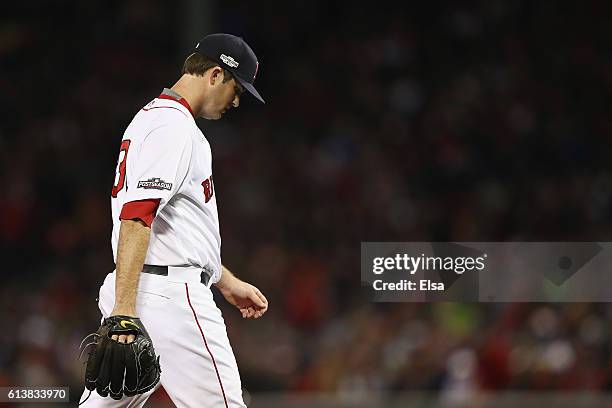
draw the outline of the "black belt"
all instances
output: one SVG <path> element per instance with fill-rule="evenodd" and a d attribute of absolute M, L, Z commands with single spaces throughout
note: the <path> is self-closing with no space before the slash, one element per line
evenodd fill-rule
<path fill-rule="evenodd" d="M 145 273 L 163 276 L 168 276 L 168 266 L 152 265 L 145 264 L 143 267 L 142 272 Z M 210 276 L 205 270 L 200 273 L 201 283 L 208 286 L 208 283 L 210 279 Z"/>

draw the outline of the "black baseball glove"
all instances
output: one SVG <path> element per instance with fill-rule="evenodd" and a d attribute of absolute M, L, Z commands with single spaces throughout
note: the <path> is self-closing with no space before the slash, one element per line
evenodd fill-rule
<path fill-rule="evenodd" d="M 152 341 L 139 318 L 118 315 L 106 318 L 96 333 L 92 333 L 94 340 L 90 345 L 94 345 L 87 361 L 85 376 L 85 387 L 91 391 L 96 390 L 103 398 L 109 395 L 114 399 L 121 399 L 123 395 L 128 396 L 144 393 L 154 388 L 160 379 L 160 372 L 159 357 L 156 357 Z M 120 343 L 110 337 L 115 334 L 120 335 L 135 334 L 135 340 L 130 343 Z"/>

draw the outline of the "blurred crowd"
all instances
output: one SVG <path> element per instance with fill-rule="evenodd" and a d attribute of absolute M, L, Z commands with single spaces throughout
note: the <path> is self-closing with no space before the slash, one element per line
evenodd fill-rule
<path fill-rule="evenodd" d="M 612 306 L 605 304 L 373 304 L 360 287 L 359 257 L 361 241 L 606 241 L 612 226 L 612 175 L 608 149 L 612 126 L 608 103 L 612 89 L 612 48 L 609 22 L 610 4 L 600 0 L 576 3 L 485 0 L 465 2 L 422 2 L 398 10 L 388 3 L 375 7 L 364 2 L 268 2 L 254 7 L 209 1 L 216 25 L 199 28 L 200 35 L 219 30 L 243 36 L 261 59 L 257 86 L 268 103 L 262 106 L 247 97 L 220 122 L 199 122 L 212 147 L 222 238 L 223 263 L 262 290 L 271 302 L 266 318 L 246 323 L 219 298 L 246 388 L 251 391 L 329 391 L 357 399 L 365 393 L 411 390 L 439 391 L 441 399 L 460 400 L 482 390 L 612 390 Z M 188 3 L 139 0 L 102 2 L 48 1 L 8 5 L 0 20 L 0 175 L 4 191 L 0 198 L 0 256 L 5 264 L 0 296 L 0 385 L 19 384 L 69 385 L 80 391 L 83 365 L 77 361 L 79 341 L 98 326 L 97 291 L 106 274 L 112 271 L 110 197 L 122 132 L 138 109 L 175 82 L 192 44 L 183 43 L 181 25 Z"/>

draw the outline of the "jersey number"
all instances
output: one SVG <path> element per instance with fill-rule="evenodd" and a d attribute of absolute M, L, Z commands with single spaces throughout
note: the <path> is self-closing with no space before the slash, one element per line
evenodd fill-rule
<path fill-rule="evenodd" d="M 116 198 L 118 194 L 123 188 L 125 184 L 126 168 L 126 163 L 128 151 L 130 144 L 130 140 L 123 140 L 121 144 L 116 172 L 115 179 L 111 194 L 113 198 Z"/>

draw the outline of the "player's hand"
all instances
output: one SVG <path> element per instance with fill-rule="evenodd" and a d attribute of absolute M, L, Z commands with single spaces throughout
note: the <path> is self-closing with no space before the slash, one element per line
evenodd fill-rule
<path fill-rule="evenodd" d="M 134 341 L 135 340 L 135 336 L 134 334 L 130 334 L 124 335 L 126 334 L 119 335 L 115 334 L 111 336 L 111 339 L 116 341 L 120 343 L 130 343 Z M 114 309 L 110 316 L 121 315 L 133 317 L 137 317 L 135 312 L 131 312 L 128 310 L 126 314 L 125 312 L 121 310 Z"/>
<path fill-rule="evenodd" d="M 222 294 L 229 303 L 237 307 L 240 311 L 243 318 L 254 318 L 256 319 L 264 315 L 268 308 L 268 301 L 258 288 L 237 278 L 232 277 L 231 281 L 222 287 L 218 286 L 218 287 Z"/>
<path fill-rule="evenodd" d="M 124 335 L 119 335 L 115 334 L 111 336 L 111 339 L 116 341 L 120 343 L 130 343 L 134 341 L 135 340 L 135 336 L 134 334 Z"/>

